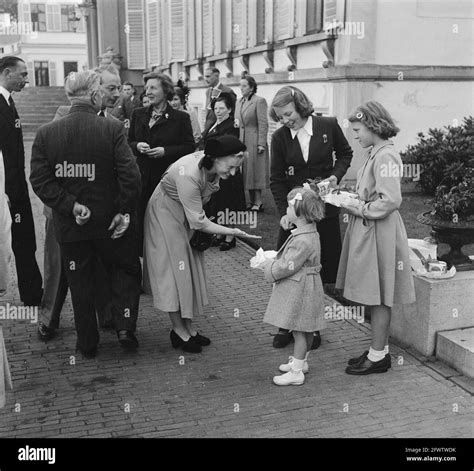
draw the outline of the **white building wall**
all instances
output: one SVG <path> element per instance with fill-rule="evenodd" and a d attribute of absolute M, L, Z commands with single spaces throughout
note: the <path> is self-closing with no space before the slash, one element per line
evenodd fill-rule
<path fill-rule="evenodd" d="M 31 33 L 21 35 L 21 43 L 19 55 L 29 66 L 29 74 L 30 86 L 35 86 L 34 72 L 33 65 L 35 61 L 48 61 L 50 65 L 49 69 L 50 86 L 62 86 L 64 83 L 64 62 L 78 62 L 78 71 L 87 66 L 87 55 L 86 32 L 57 32 L 45 31 L 47 32 L 33 31 L 31 27 Z M 77 5 L 78 2 L 71 0 L 39 0 L 35 1 L 19 0 L 19 16 L 21 20 L 26 19 L 21 16 L 23 9 L 23 5 L 34 3 L 62 5 Z M 84 18 L 82 20 L 85 29 Z"/>

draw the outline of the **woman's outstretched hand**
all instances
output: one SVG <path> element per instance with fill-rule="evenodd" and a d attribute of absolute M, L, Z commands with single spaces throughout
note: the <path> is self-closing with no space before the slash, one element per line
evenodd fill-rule
<path fill-rule="evenodd" d="M 234 231 L 233 235 L 238 237 L 247 238 L 257 239 L 261 239 L 262 237 L 257 235 L 249 234 L 239 229 L 235 228 L 232 230 Z"/>

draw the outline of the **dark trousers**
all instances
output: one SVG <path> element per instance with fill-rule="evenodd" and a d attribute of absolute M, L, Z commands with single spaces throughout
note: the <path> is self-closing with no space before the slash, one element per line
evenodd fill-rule
<path fill-rule="evenodd" d="M 324 219 L 316 224 L 320 236 L 321 252 L 321 263 L 322 267 L 321 272 L 321 277 L 323 284 L 328 283 L 335 283 L 337 275 L 338 268 L 342 247 L 340 227 L 338 217 L 334 218 Z M 279 250 L 291 233 L 290 231 L 285 231 L 280 227 L 279 237 L 277 244 L 277 250 Z"/>
<path fill-rule="evenodd" d="M 19 205 L 12 204 L 10 209 L 12 220 L 12 248 L 15 258 L 18 286 L 21 301 L 26 305 L 37 306 L 41 305 L 42 291 L 42 277 L 35 257 L 36 247 L 35 231 L 30 201 L 29 200 Z"/>
<path fill-rule="evenodd" d="M 102 239 L 64 243 L 60 244 L 65 273 L 70 287 L 74 313 L 75 324 L 78 338 L 76 346 L 83 351 L 90 351 L 98 345 L 99 337 L 95 312 L 94 297 L 95 289 L 95 259 L 98 258 L 102 263 L 110 281 L 112 300 L 112 313 L 116 331 L 127 330 L 134 332 L 136 328 L 141 287 L 141 267 L 137 251 L 136 236 L 128 232 L 119 239 Z"/>
<path fill-rule="evenodd" d="M 67 294 L 69 287 L 62 261 L 60 247 L 56 239 L 53 222 L 50 217 L 46 217 L 45 232 L 44 259 L 44 291 L 41 306 L 41 322 L 50 328 L 59 328 L 60 316 Z M 100 260 L 95 258 L 95 307 L 98 319 L 101 326 L 108 322 L 112 321 L 111 307 L 111 298 L 110 285 L 105 268 Z"/>

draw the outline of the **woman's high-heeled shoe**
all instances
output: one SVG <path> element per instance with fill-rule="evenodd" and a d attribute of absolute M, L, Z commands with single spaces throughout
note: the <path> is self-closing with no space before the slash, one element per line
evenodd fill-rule
<path fill-rule="evenodd" d="M 220 251 L 227 251 L 231 249 L 236 247 L 236 238 L 234 237 L 231 242 L 228 242 L 224 240 L 220 245 Z"/>
<path fill-rule="evenodd" d="M 202 346 L 195 342 L 194 337 L 190 337 L 186 342 L 178 335 L 172 329 L 170 333 L 170 337 L 171 343 L 173 348 L 182 348 L 184 351 L 192 353 L 202 353 Z"/>
<path fill-rule="evenodd" d="M 209 338 L 206 337 L 199 334 L 199 332 L 197 332 L 195 336 L 191 336 L 191 340 L 192 338 L 198 345 L 205 346 L 209 346 L 211 342 Z"/>

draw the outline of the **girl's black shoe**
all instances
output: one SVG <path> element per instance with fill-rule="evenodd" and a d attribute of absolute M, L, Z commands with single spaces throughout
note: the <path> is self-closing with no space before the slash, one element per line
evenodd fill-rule
<path fill-rule="evenodd" d="M 231 242 L 228 242 L 224 240 L 220 245 L 220 251 L 227 251 L 231 249 L 236 247 L 236 238 L 234 237 Z"/>
<path fill-rule="evenodd" d="M 369 350 L 365 350 L 361 356 L 352 358 L 348 360 L 348 365 L 354 365 L 363 362 L 367 356 L 369 352 Z"/>
<path fill-rule="evenodd" d="M 192 353 L 198 353 L 202 352 L 202 346 L 196 343 L 193 337 L 190 337 L 186 342 L 178 335 L 172 329 L 170 333 L 170 337 L 171 343 L 173 348 L 182 348 L 184 351 Z"/>
<path fill-rule="evenodd" d="M 375 362 L 370 361 L 367 357 L 366 359 L 360 363 L 355 364 L 348 366 L 345 370 L 347 374 L 352 375 L 366 375 L 376 373 L 383 373 L 387 372 L 391 365 L 390 363 L 389 355 L 386 355 L 382 360 Z"/>
<path fill-rule="evenodd" d="M 205 346 L 209 346 L 211 342 L 210 339 L 197 333 L 195 336 L 191 336 L 191 340 L 192 338 L 198 345 Z"/>

